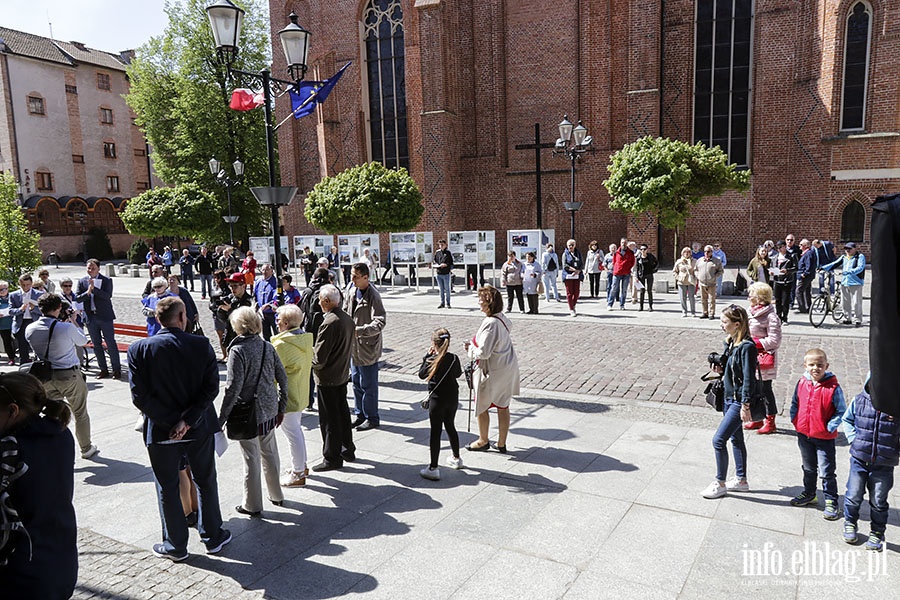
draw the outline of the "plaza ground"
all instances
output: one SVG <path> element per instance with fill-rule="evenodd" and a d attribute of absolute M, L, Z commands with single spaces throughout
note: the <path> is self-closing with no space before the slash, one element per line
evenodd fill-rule
<path fill-rule="evenodd" d="M 899 514 L 892 508 L 883 563 L 871 562 L 865 550 L 841 542 L 841 522 L 823 521 L 820 508 L 791 508 L 786 501 L 800 490 L 799 452 L 789 427 L 772 436 L 748 435 L 750 493 L 709 501 L 698 495 L 715 475 L 711 441 L 719 416 L 703 404 L 701 376 L 708 351 L 720 349 L 722 335 L 716 322 L 681 318 L 676 294 L 659 295 L 654 312 L 606 311 L 605 303 L 585 301 L 574 319 L 563 304 L 541 302 L 542 316 L 510 315 L 523 378 L 523 396 L 513 402 L 509 454 L 462 452 L 465 470 L 441 469 L 442 481 L 430 483 L 417 474 L 428 458 L 426 414 L 418 406 L 426 387 L 413 375 L 435 326 L 449 326 L 455 349 L 476 330 L 481 317 L 472 294 L 455 293 L 453 310 L 437 310 L 437 295 L 423 290 L 383 290 L 388 314 L 381 385 L 382 427 L 356 435 L 358 461 L 341 470 L 313 476 L 304 488 L 287 490 L 283 508 L 266 503 L 262 519 L 249 519 L 233 511 L 241 497 L 242 461 L 234 446 L 219 460 L 219 486 L 224 520 L 236 538 L 219 556 L 209 557 L 193 532 L 186 563 L 175 564 L 151 556 L 148 548 L 160 538 L 160 525 L 147 453 L 133 427 L 136 415 L 125 382 L 88 379 L 94 439 L 102 451 L 94 461 L 77 460 L 75 501 L 80 533 L 81 569 L 76 598 L 328 598 L 349 595 L 371 598 L 654 598 L 767 597 L 810 598 L 832 593 L 845 598 L 890 596 L 897 587 Z M 857 392 L 867 370 L 868 330 L 831 326 L 815 329 L 799 321 L 786 327 L 776 391 L 784 407 L 799 372 L 803 349 L 814 346 L 825 348 L 848 396 Z M 138 299 L 145 280 L 116 277 L 114 299 L 120 322 L 141 323 Z M 321 458 L 321 443 L 315 411 L 303 415 L 311 465 Z M 463 445 L 477 436 L 467 432 L 467 399 L 464 386 L 457 421 Z M 840 437 L 837 474 L 842 489 L 847 473 L 847 448 Z M 200 305 L 205 331 L 212 332 L 208 311 Z M 287 443 L 280 443 L 283 466 L 287 462 Z M 445 441 L 441 461 L 450 454 Z"/>

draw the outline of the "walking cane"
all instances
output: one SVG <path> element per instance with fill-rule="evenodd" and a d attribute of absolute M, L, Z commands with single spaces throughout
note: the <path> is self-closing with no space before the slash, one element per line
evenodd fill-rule
<path fill-rule="evenodd" d="M 464 373 L 468 389 L 468 415 L 467 432 L 471 433 L 472 400 L 473 398 L 473 374 L 475 366 L 475 361 L 469 361 L 464 368 Z"/>

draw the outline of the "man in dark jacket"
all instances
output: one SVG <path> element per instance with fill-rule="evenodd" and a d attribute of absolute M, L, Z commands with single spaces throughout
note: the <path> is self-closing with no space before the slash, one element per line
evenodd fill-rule
<path fill-rule="evenodd" d="M 649 252 L 647 244 L 642 244 L 639 250 L 636 258 L 637 278 L 642 285 L 639 295 L 640 311 L 644 311 L 644 304 L 645 292 L 648 296 L 649 302 L 649 311 L 653 312 L 653 290 L 654 274 L 657 270 L 658 266 L 658 260 L 653 254 Z"/>
<path fill-rule="evenodd" d="M 829 264 L 837 259 L 834 250 L 834 246 L 832 242 L 819 240 L 813 240 L 812 249 L 816 254 L 816 261 L 817 267 Z M 825 277 L 828 276 L 829 286 L 829 294 L 834 294 L 835 289 L 833 272 L 820 272 L 819 277 L 819 293 L 823 293 L 824 289 Z"/>
<path fill-rule="evenodd" d="M 801 254 L 798 262 L 797 275 L 797 296 L 798 312 L 803 313 L 808 313 L 812 302 L 811 291 L 812 281 L 818 267 L 817 257 L 816 253 L 811 247 L 808 239 L 803 239 L 800 243 Z"/>
<path fill-rule="evenodd" d="M 440 304 L 437 308 L 451 307 L 450 302 L 452 271 L 454 264 L 452 254 L 447 248 L 446 240 L 438 240 L 438 251 L 433 254 L 433 263 L 436 273 L 440 297 Z"/>
<path fill-rule="evenodd" d="M 87 328 L 93 345 L 93 349 L 100 371 L 96 378 L 101 379 L 110 377 L 102 343 L 106 343 L 112 365 L 112 376 L 117 379 L 121 378 L 121 368 L 118 348 L 114 334 L 114 322 L 116 317 L 112 305 L 113 283 L 111 279 L 100 274 L 100 263 L 95 259 L 89 259 L 86 266 L 87 276 L 80 279 L 77 285 L 76 294 L 76 301 L 83 304 Z"/>
<path fill-rule="evenodd" d="M 232 273 L 227 280 L 232 293 L 224 299 L 222 303 L 217 310 L 217 315 L 220 320 L 226 324 L 226 332 L 224 338 L 223 343 L 226 348 L 236 336 L 229 320 L 229 315 L 242 306 L 253 307 L 253 296 L 247 292 L 247 288 L 243 274 L 237 273 Z"/>
<path fill-rule="evenodd" d="M 186 455 L 191 468 L 191 475 L 199 491 L 200 517 L 197 527 L 208 553 L 215 554 L 231 540 L 231 533 L 223 527 L 218 495 L 214 450 L 214 435 L 219 429 L 213 402 L 219 391 L 219 378 L 214 351 L 206 338 L 185 333 L 187 322 L 184 304 L 179 298 L 170 296 L 160 300 L 156 307 L 157 317 L 163 328 L 156 336 L 140 340 L 129 347 L 128 360 L 133 404 L 145 415 L 142 431 L 156 483 L 163 524 L 163 543 L 153 545 L 153 554 L 178 562 L 187 558 L 188 527 L 179 495 L 179 466 Z"/>
<path fill-rule="evenodd" d="M 197 269 L 201 283 L 201 299 L 205 299 L 212 293 L 213 277 L 215 262 L 213 258 L 208 253 L 207 247 L 203 246 L 195 260 L 195 265 Z"/>
<path fill-rule="evenodd" d="M 344 461 L 352 462 L 356 459 L 347 396 L 347 385 L 349 378 L 351 348 L 355 327 L 353 320 L 341 308 L 340 293 L 336 287 L 329 284 L 321 287 L 319 291 L 319 303 L 324 313 L 324 319 L 319 329 L 313 352 L 312 369 L 318 390 L 320 428 L 323 440 L 323 461 L 311 469 L 316 472 L 341 469 Z"/>

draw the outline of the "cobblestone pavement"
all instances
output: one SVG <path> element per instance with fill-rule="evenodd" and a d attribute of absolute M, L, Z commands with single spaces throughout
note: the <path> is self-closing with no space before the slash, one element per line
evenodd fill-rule
<path fill-rule="evenodd" d="M 689 327 L 676 315 L 652 322 L 623 323 L 618 311 L 607 314 L 604 307 L 600 314 L 582 314 L 576 319 L 556 315 L 536 318 L 515 312 L 509 315 L 513 325 L 512 333 L 519 359 L 523 387 L 546 392 L 564 392 L 592 396 L 700 406 L 704 404 L 704 384 L 698 379 L 706 370 L 708 352 L 722 352 L 723 336 L 716 321 L 692 321 Z M 435 298 L 428 294 L 417 295 L 412 306 L 405 299 L 401 308 L 395 309 L 396 295 L 386 292 L 384 296 L 388 314 L 388 324 L 384 333 L 383 369 L 387 372 L 414 375 L 430 342 L 430 332 L 439 327 L 447 327 L 454 337 L 453 351 L 462 354 L 462 340 L 473 336 L 484 316 L 475 309 L 474 297 L 463 296 L 456 301 L 460 308 L 438 311 L 432 307 Z M 807 348 L 820 347 L 827 352 L 831 367 L 849 396 L 860 390 L 868 368 L 868 338 L 857 330 L 837 331 L 795 325 L 784 328 L 782 345 L 779 351 L 779 373 L 774 384 L 774 390 L 784 413 L 789 406 L 794 384 L 803 373 L 802 358 Z M 120 322 L 144 323 L 139 301 L 121 297 L 118 292 L 114 304 Z M 207 303 L 195 295 L 204 330 L 218 352 L 219 344 Z M 631 306 L 624 314 L 633 320 L 639 314 Z M 598 307 L 598 301 L 587 301 L 580 306 Z M 612 323 L 610 314 L 618 318 Z"/>
<path fill-rule="evenodd" d="M 225 599 L 249 600 L 265 597 L 261 591 L 246 591 L 232 579 L 215 573 L 198 569 L 185 563 L 174 563 L 153 557 L 150 552 L 117 541 L 86 528 L 79 528 L 78 542 L 80 566 L 78 583 L 72 600 L 154 600 Z"/>

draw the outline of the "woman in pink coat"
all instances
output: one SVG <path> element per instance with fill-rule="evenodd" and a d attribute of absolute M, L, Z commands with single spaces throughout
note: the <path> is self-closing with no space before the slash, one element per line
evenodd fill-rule
<path fill-rule="evenodd" d="M 762 386 L 766 399 L 766 421 L 745 422 L 744 429 L 758 429 L 757 434 L 768 434 L 776 432 L 775 419 L 778 409 L 772 385 L 777 373 L 777 351 L 781 342 L 781 322 L 772 304 L 773 290 L 767 283 L 757 282 L 749 286 L 748 295 L 750 303 L 749 318 L 750 334 L 757 347 L 760 364 L 760 373 Z"/>

